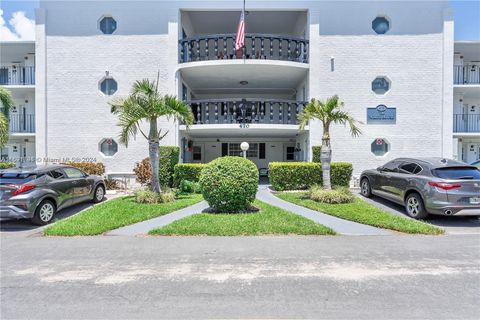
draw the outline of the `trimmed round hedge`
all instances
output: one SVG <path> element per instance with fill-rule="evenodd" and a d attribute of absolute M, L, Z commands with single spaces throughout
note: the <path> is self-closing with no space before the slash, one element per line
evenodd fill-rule
<path fill-rule="evenodd" d="M 247 209 L 255 198 L 258 187 L 259 174 L 256 165 L 251 161 L 244 158 L 227 156 L 215 159 L 208 164 L 201 172 L 199 181 L 202 188 L 202 193 L 204 198 L 212 208 L 219 212 L 231 213 L 241 211 Z"/>

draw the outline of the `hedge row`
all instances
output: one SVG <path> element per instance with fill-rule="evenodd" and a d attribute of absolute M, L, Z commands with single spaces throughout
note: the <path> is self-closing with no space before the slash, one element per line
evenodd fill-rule
<path fill-rule="evenodd" d="M 96 163 L 92 162 L 69 162 L 65 163 L 62 163 L 79 169 L 91 175 L 97 175 L 101 176 L 104 175 L 105 171 L 105 166 L 103 163 L 99 162 Z"/>
<path fill-rule="evenodd" d="M 312 146 L 312 162 L 319 163 L 321 162 L 321 146 Z"/>
<path fill-rule="evenodd" d="M 200 174 L 202 170 L 207 164 L 191 163 L 182 163 L 175 165 L 174 170 L 174 186 L 177 187 L 180 185 L 181 181 L 186 180 L 193 182 L 199 182 Z"/>
<path fill-rule="evenodd" d="M 15 167 L 16 164 L 13 162 L 2 162 L 4 161 L 0 162 L 0 170 L 3 169 L 7 169 Z"/>
<path fill-rule="evenodd" d="M 161 186 L 165 186 L 172 187 L 173 185 L 173 181 L 174 169 L 175 165 L 179 163 L 179 156 L 180 148 L 176 146 L 160 146 L 159 151 L 159 181 Z"/>
<path fill-rule="evenodd" d="M 269 179 L 274 189 L 279 191 L 288 190 L 294 190 L 307 189 L 313 185 L 322 184 L 322 171 L 320 163 L 298 162 L 271 162 L 269 165 Z M 335 162 L 331 164 L 331 183 L 335 186 L 343 186 L 348 187 L 352 176 L 353 169 L 352 164 L 343 162 Z"/>

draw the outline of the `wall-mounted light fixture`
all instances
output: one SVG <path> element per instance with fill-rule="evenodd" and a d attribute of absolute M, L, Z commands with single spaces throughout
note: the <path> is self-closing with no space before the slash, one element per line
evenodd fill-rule
<path fill-rule="evenodd" d="M 331 72 L 334 72 L 335 68 L 335 59 L 332 55 L 330 58 L 330 62 Z"/>

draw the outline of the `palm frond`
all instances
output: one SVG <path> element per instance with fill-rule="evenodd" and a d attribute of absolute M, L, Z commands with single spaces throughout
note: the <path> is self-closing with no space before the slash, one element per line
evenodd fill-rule
<path fill-rule="evenodd" d="M 361 122 L 355 120 L 347 111 L 343 110 L 344 104 L 337 95 L 335 95 L 327 99 L 325 103 L 322 102 L 313 98 L 305 107 L 298 117 L 299 123 L 299 128 L 302 130 L 308 125 L 309 121 L 316 119 L 322 122 L 325 131 L 326 128 L 327 136 L 331 123 L 340 124 L 349 124 L 351 135 L 355 137 L 360 135 L 361 131 L 357 124 L 361 124 Z"/>
<path fill-rule="evenodd" d="M 184 102 L 177 99 L 173 96 L 161 96 L 157 91 L 157 82 L 145 79 L 134 82 L 131 93 L 128 97 L 124 98 L 115 99 L 109 102 L 111 113 L 117 115 L 119 121 L 118 125 L 121 129 L 120 138 L 120 142 L 127 146 L 131 137 L 135 138 L 139 131 L 147 140 L 156 139 L 161 135 L 156 128 L 157 120 L 162 117 L 178 119 L 189 125 L 193 123 L 193 115 L 189 106 Z M 150 123 L 151 129 L 148 135 L 143 132 L 141 124 L 145 122 Z"/>
<path fill-rule="evenodd" d="M 9 123 L 7 117 L 2 113 L 0 113 L 0 147 L 3 147 L 8 142 L 9 134 Z"/>
<path fill-rule="evenodd" d="M 8 116 L 10 109 L 14 107 L 14 102 L 10 92 L 6 89 L 2 87 L 0 87 L 0 108 L 3 114 L 7 117 L 7 122 L 8 120 Z"/>

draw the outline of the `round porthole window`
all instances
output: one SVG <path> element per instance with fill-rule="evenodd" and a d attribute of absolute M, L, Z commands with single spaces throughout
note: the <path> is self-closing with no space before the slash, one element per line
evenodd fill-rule
<path fill-rule="evenodd" d="M 112 78 L 104 78 L 100 83 L 100 91 L 106 95 L 112 95 L 117 91 L 118 85 L 116 81 Z"/>
<path fill-rule="evenodd" d="M 103 34 L 113 34 L 117 27 L 117 23 L 115 19 L 111 17 L 104 17 L 100 20 L 99 25 L 99 27 Z"/>
<path fill-rule="evenodd" d="M 115 140 L 114 140 L 111 138 L 103 138 L 99 144 L 100 151 L 104 156 L 109 157 L 114 156 L 118 151 L 118 145 Z"/>
<path fill-rule="evenodd" d="M 372 90 L 375 94 L 382 95 L 388 92 L 390 89 L 391 84 L 389 79 L 385 77 L 377 77 L 372 81 L 371 86 Z"/>
<path fill-rule="evenodd" d="M 384 34 L 388 32 L 390 28 L 390 24 L 389 20 L 385 17 L 376 17 L 372 22 L 372 29 L 378 34 Z"/>
<path fill-rule="evenodd" d="M 390 145 L 386 139 L 382 138 L 376 138 L 371 144 L 371 152 L 376 156 L 382 156 L 389 152 L 390 148 Z"/>

